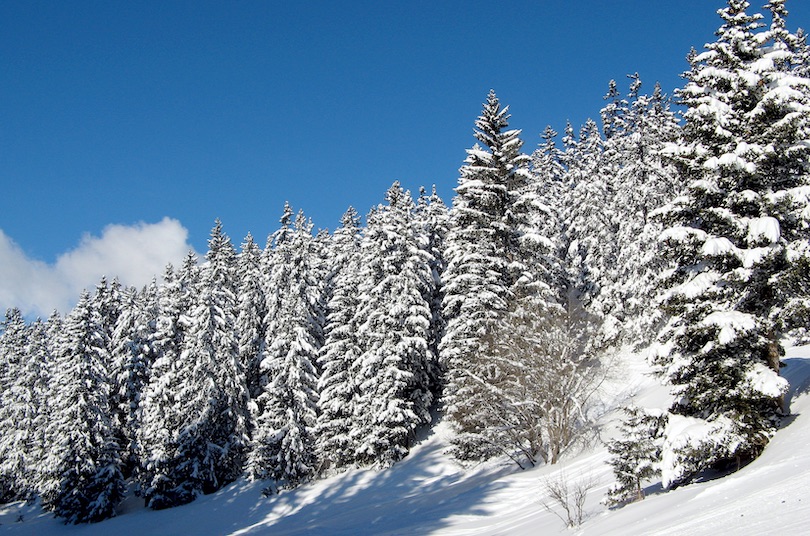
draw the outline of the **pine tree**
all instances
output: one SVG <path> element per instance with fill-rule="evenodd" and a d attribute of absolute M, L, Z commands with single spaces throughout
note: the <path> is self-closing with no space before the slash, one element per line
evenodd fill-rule
<path fill-rule="evenodd" d="M 153 344 L 156 359 L 149 373 L 149 381 L 142 397 L 140 408 L 142 422 L 137 437 L 141 452 L 141 466 L 138 471 L 140 483 L 140 493 L 145 498 L 147 507 L 158 509 L 184 504 L 194 500 L 200 489 L 199 482 L 192 481 L 189 475 L 181 474 L 178 468 L 187 455 L 180 446 L 180 435 L 189 422 L 193 423 L 194 417 L 188 409 L 181 393 L 189 381 L 189 371 L 183 364 L 182 353 L 192 325 L 188 313 L 195 302 L 199 287 L 200 274 L 195 255 L 190 252 L 186 257 L 180 270 L 176 273 L 170 265 L 166 269 L 158 300 L 159 310 Z"/>
<path fill-rule="evenodd" d="M 534 292 L 545 301 L 565 304 L 568 300 L 568 281 L 564 261 L 567 249 L 564 240 L 565 207 L 562 202 L 568 194 L 568 186 L 566 182 L 565 154 L 556 145 L 557 132 L 547 126 L 541 137 L 543 141 L 533 154 L 531 167 L 532 177 L 520 199 L 520 203 L 525 207 L 526 221 L 523 226 L 524 249 L 529 255 L 528 265 L 532 270 Z"/>
<path fill-rule="evenodd" d="M 809 227 L 806 207 L 810 202 L 810 192 L 808 188 L 808 149 L 806 141 L 810 134 L 810 93 L 807 82 L 810 78 L 810 51 L 800 31 L 793 35 L 786 28 L 787 11 L 784 6 L 786 0 L 771 0 L 766 6 L 772 14 L 772 23 L 769 29 L 763 59 L 773 63 L 773 70 L 767 74 L 766 92 L 756 110 L 755 117 L 769 124 L 757 131 L 757 137 L 765 138 L 759 142 L 766 147 L 773 146 L 776 150 L 759 161 L 763 173 L 775 178 L 773 192 L 768 197 L 766 205 L 780 224 L 780 231 L 785 242 L 785 256 L 791 266 L 772 277 L 772 287 L 778 293 L 774 300 L 776 304 L 770 313 L 770 320 L 776 323 L 777 331 L 806 336 L 807 328 L 810 323 L 810 252 L 808 246 Z"/>
<path fill-rule="evenodd" d="M 439 347 L 446 328 L 446 322 L 442 312 L 442 303 L 444 299 L 443 279 L 446 267 L 445 250 L 450 223 L 449 210 L 437 193 L 434 185 L 429 196 L 424 188 L 420 188 L 420 195 L 414 215 L 421 238 L 420 241 L 428 256 L 432 279 L 429 301 L 431 314 L 431 322 L 428 334 L 428 347 L 432 358 L 430 362 L 430 391 L 437 395 L 441 392 L 444 381 L 444 372 L 439 361 Z"/>
<path fill-rule="evenodd" d="M 341 225 L 333 234 L 330 249 L 331 264 L 326 284 L 327 301 L 325 313 L 324 342 L 318 358 L 319 367 L 323 371 L 318 384 L 320 412 L 317 417 L 316 434 L 316 450 L 321 469 L 338 468 L 354 463 L 356 446 L 349 434 L 355 426 L 354 418 L 358 385 L 351 370 L 361 353 L 355 320 L 359 299 L 357 291 L 360 285 L 360 271 L 361 267 L 360 248 L 361 231 L 359 216 L 351 206 L 341 218 Z"/>
<path fill-rule="evenodd" d="M 115 508 L 124 495 L 124 481 L 121 469 L 120 448 L 116 440 L 110 404 L 111 384 L 105 364 L 109 362 L 106 337 L 101 315 L 93 306 L 89 294 L 85 292 L 74 309 L 66 319 L 56 352 L 57 371 L 54 378 L 52 422 L 48 426 L 47 435 L 50 449 L 45 468 L 47 478 L 54 483 L 46 487 L 54 492 L 45 494 L 42 500 L 60 517 L 71 523 L 100 521 L 115 515 Z"/>
<path fill-rule="evenodd" d="M 612 466 L 616 481 L 610 488 L 606 497 L 606 503 L 611 506 L 616 506 L 645 498 L 642 483 L 661 475 L 660 466 L 663 433 L 667 420 L 667 414 L 659 411 L 644 410 L 635 406 L 623 408 L 626 415 L 620 426 L 620 437 L 606 444 L 611 457 L 608 463 Z"/>
<path fill-rule="evenodd" d="M 101 326 L 106 341 L 111 341 L 115 325 L 122 311 L 125 292 L 117 278 L 108 284 L 106 277 L 102 277 L 92 297 L 92 305 L 98 312 L 100 318 Z M 108 346 L 108 353 L 112 349 Z"/>
<path fill-rule="evenodd" d="M 358 395 L 355 405 L 355 426 L 351 432 L 357 446 L 355 456 L 359 464 L 391 465 L 407 454 L 417 428 L 430 422 L 430 409 L 433 399 L 430 389 L 430 373 L 434 359 L 429 350 L 429 330 L 432 319 L 430 300 L 433 295 L 433 281 L 428 254 L 421 244 L 422 232 L 414 215 L 415 206 L 412 197 L 396 181 L 386 193 L 386 205 L 380 206 L 369 222 L 363 239 L 358 308 L 355 320 L 360 341 L 361 353 L 352 370 L 357 382 Z"/>
<path fill-rule="evenodd" d="M 238 352 L 236 333 L 235 252 L 218 219 L 209 239 L 208 263 L 203 272 L 198 299 L 189 316 L 190 330 L 179 361 L 190 375 L 181 387 L 181 397 L 186 403 L 189 413 L 195 417 L 180 432 L 180 449 L 187 458 L 183 463 L 192 465 L 190 472 L 199 482 L 199 492 L 209 493 L 236 479 L 241 473 L 247 441 L 247 392 Z M 180 465 L 181 475 L 187 471 Z"/>
<path fill-rule="evenodd" d="M 31 487 L 42 499 L 55 496 L 59 483 L 54 477 L 50 466 L 51 460 L 50 427 L 56 416 L 56 408 L 50 403 L 54 395 L 54 389 L 57 372 L 57 358 L 64 329 L 64 320 L 58 311 L 54 311 L 45 323 L 35 322 L 31 335 L 31 355 L 40 355 L 44 366 L 41 370 L 38 386 L 35 391 L 38 410 L 35 420 L 33 448 L 30 455 L 33 482 Z"/>
<path fill-rule="evenodd" d="M 613 187 L 612 181 L 613 163 L 607 159 L 604 150 L 604 142 L 594 121 L 590 120 L 581 128 L 578 142 L 570 143 L 566 156 L 567 171 L 565 180 L 567 187 L 563 203 L 566 216 L 563 222 L 563 249 L 565 253 L 564 264 L 567 269 L 567 301 L 572 304 L 572 309 L 581 305 L 589 313 L 601 318 L 603 314 L 602 304 L 599 299 L 608 266 L 613 264 L 617 251 L 615 240 L 617 221 L 612 211 Z"/>
<path fill-rule="evenodd" d="M 676 141 L 680 132 L 675 115 L 670 111 L 668 100 L 657 83 L 651 96 L 640 94 L 641 83 L 638 74 L 630 75 L 631 84 L 626 107 L 621 119 L 622 132 L 604 141 L 606 158 L 613 158 L 613 195 L 609 202 L 616 232 L 611 242 L 619 245 L 607 259 L 613 262 L 606 264 L 601 278 L 599 299 L 604 319 L 597 337 L 600 345 L 619 344 L 626 342 L 649 343 L 658 316 L 649 314 L 649 303 L 654 299 L 656 279 L 662 270 L 657 257 L 657 238 L 662 230 L 660 221 L 649 215 L 675 197 L 678 187 L 674 166 L 663 158 L 662 151 L 666 143 Z"/>
<path fill-rule="evenodd" d="M 625 116 L 628 114 L 628 102 L 620 97 L 616 81 L 610 79 L 608 91 L 604 98 L 608 103 L 601 111 L 601 115 L 603 126 L 603 132 L 606 140 L 610 140 L 615 137 L 620 137 L 625 135 L 627 125 Z"/>
<path fill-rule="evenodd" d="M 52 419 L 52 409 L 50 405 L 52 382 L 55 367 L 54 350 L 54 326 L 61 323 L 61 318 L 55 313 L 48 321 L 44 322 L 38 319 L 31 324 L 28 333 L 28 345 L 26 349 L 26 363 L 19 383 L 25 386 L 26 413 L 24 417 L 18 421 L 18 427 L 24 431 L 19 437 L 25 445 L 25 458 L 26 474 L 24 480 L 26 493 L 32 495 L 40 491 L 43 474 L 43 469 L 49 450 L 47 438 L 47 428 Z"/>
<path fill-rule="evenodd" d="M 187 331 L 169 371 L 162 370 L 165 365 L 158 360 L 154 368 L 166 376 L 156 378 L 158 390 L 154 395 L 175 397 L 164 410 L 164 425 L 169 432 L 152 455 L 158 468 L 146 496 L 149 507 L 160 508 L 191 501 L 200 493 L 211 493 L 237 478 L 241 473 L 247 441 L 247 392 L 239 360 L 235 324 L 236 305 L 235 286 L 235 251 L 218 220 L 209 239 L 208 263 L 202 270 L 194 300 L 186 316 L 181 313 L 178 322 Z M 165 381 L 171 382 L 165 386 L 159 385 Z M 166 389 L 174 389 L 170 395 Z"/>
<path fill-rule="evenodd" d="M 559 202 L 566 193 L 565 176 L 566 170 L 563 164 L 565 157 L 564 153 L 556 146 L 556 139 L 559 134 L 548 125 L 541 136 L 542 144 L 533 152 L 531 164 L 532 179 L 529 183 L 527 191 L 523 196 L 528 198 L 523 202 L 530 205 L 534 214 L 533 227 L 538 236 L 551 242 L 545 245 L 550 255 L 557 259 L 562 259 L 560 248 L 559 238 L 562 233 L 563 209 Z M 562 284 L 558 281 L 555 285 L 561 288 Z M 562 274 L 557 274 L 558 279 Z"/>
<path fill-rule="evenodd" d="M 7 311 L 4 322 L 0 326 L 0 502 L 7 502 L 30 493 L 29 464 L 26 460 L 29 438 L 33 431 L 32 417 L 36 410 L 33 379 L 26 373 L 26 369 L 35 362 L 27 352 L 29 341 L 29 331 L 19 309 L 14 308 Z"/>
<path fill-rule="evenodd" d="M 272 480 L 271 486 L 293 487 L 311 478 L 316 468 L 314 437 L 313 432 L 316 422 L 318 396 L 316 363 L 322 340 L 322 314 L 319 310 L 321 289 L 313 269 L 313 248 L 312 225 L 300 212 L 291 226 L 292 211 L 286 204 L 281 227 L 273 236 L 274 246 L 267 289 L 267 336 L 260 368 L 260 382 L 261 394 L 255 399 L 254 432 L 247 464 L 247 475 L 253 479 Z"/>
<path fill-rule="evenodd" d="M 140 426 L 140 400 L 148 382 L 150 368 L 156 358 L 152 343 L 155 335 L 158 312 L 158 291 L 157 284 L 154 280 L 140 294 L 132 288 L 121 292 L 121 310 L 113 330 L 111 339 L 112 359 L 111 375 L 114 381 L 114 387 L 111 400 L 115 413 L 115 424 L 122 449 L 122 454 L 125 464 L 125 475 L 130 475 L 136 470 L 140 454 L 136 434 Z"/>
<path fill-rule="evenodd" d="M 245 375 L 248 392 L 251 398 L 257 397 L 260 393 L 259 382 L 259 364 L 266 335 L 266 328 L 264 321 L 267 314 L 265 293 L 262 282 L 262 255 L 250 232 L 246 237 L 237 260 L 237 281 L 239 286 L 237 310 L 237 327 L 239 335 L 239 358 Z"/>
<path fill-rule="evenodd" d="M 664 306 L 672 318 L 663 336 L 666 343 L 657 359 L 677 398 L 670 410 L 673 414 L 705 423 L 703 437 L 666 437 L 664 474 L 665 485 L 683 484 L 707 467 L 737 466 L 761 453 L 779 422 L 781 399 L 788 385 L 779 375 L 780 335 L 785 326 L 780 317 L 787 300 L 782 288 L 808 278 L 795 270 L 807 261 L 807 225 L 795 216 L 807 202 L 809 134 L 808 128 L 807 81 L 799 76 L 788 51 L 774 45 L 775 34 L 762 30 L 761 15 L 747 15 L 748 1 L 732 0 L 719 13 L 723 21 L 715 42 L 693 58 L 686 85 L 678 94 L 685 107 L 684 141 L 667 149 L 689 189 L 662 212 L 667 228 L 661 238 L 674 268 L 668 275 Z"/>
<path fill-rule="evenodd" d="M 476 122 L 475 138 L 486 147 L 477 144 L 470 150 L 462 168 L 451 213 L 451 226 L 447 239 L 443 310 L 448 325 L 440 347 L 442 359 L 447 372 L 444 400 L 447 413 L 458 434 L 456 454 L 462 458 L 479 458 L 489 454 L 481 445 L 477 434 L 486 423 L 488 389 L 478 379 L 489 377 L 487 371 L 494 351 L 488 336 L 494 332 L 509 307 L 513 286 L 525 272 L 518 246 L 519 234 L 517 226 L 521 216 L 515 212 L 515 202 L 530 177 L 528 169 L 529 158 L 521 153 L 520 130 L 508 130 L 508 108 L 502 108 L 495 92 L 490 92 L 481 115 Z"/>

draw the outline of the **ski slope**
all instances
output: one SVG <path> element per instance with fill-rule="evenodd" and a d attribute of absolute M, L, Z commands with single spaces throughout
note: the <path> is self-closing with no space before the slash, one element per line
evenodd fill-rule
<path fill-rule="evenodd" d="M 443 424 L 436 426 L 405 460 L 385 471 L 355 470 L 268 498 L 261 496 L 261 484 L 241 481 L 183 507 L 154 512 L 141 507 L 142 500 L 132 497 L 122 505 L 119 517 L 93 525 L 66 526 L 36 505 L 13 504 L 0 506 L 0 534 L 34 534 L 42 536 L 139 535 L 223 535 L 356 535 L 360 534 L 523 535 L 568 533 L 592 535 L 666 534 L 798 534 L 810 531 L 810 346 L 789 349 L 782 372 L 792 385 L 787 402 L 791 415 L 760 458 L 733 475 L 664 492 L 655 483 L 648 488 L 646 500 L 610 511 L 600 503 L 612 479 L 605 449 L 599 445 L 555 465 L 521 471 L 506 463 L 491 463 L 465 469 L 446 455 L 448 432 Z M 557 514 L 563 513 L 545 494 L 545 482 L 561 480 L 574 484 L 587 481 L 592 483 L 585 505 L 586 522 L 570 530 Z M 642 361 L 630 359 L 613 389 L 611 400 L 625 400 L 631 396 L 638 405 L 662 404 L 662 390 L 647 376 Z"/>

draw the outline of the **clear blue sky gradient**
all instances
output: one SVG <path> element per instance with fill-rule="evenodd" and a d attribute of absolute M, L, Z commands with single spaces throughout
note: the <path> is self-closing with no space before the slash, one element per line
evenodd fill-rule
<path fill-rule="evenodd" d="M 638 71 L 648 92 L 658 80 L 668 93 L 681 85 L 687 51 L 710 41 L 721 21 L 714 12 L 726 4 L 720 0 L 648 1 L 533 1 L 203 2 L 109 2 L 7 0 L 0 3 L 0 226 L 30 256 L 49 262 L 77 244 L 83 233 L 99 234 L 106 225 L 175 218 L 189 229 L 192 245 L 201 252 L 216 217 L 237 245 L 250 229 L 261 243 L 277 226 L 284 201 L 304 210 L 318 226 L 333 229 L 349 204 L 363 213 L 382 200 L 386 188 L 396 179 L 412 190 L 434 184 L 449 204 L 466 149 L 473 144 L 472 125 L 491 87 L 512 112 L 512 127 L 521 128 L 529 152 L 548 123 L 561 132 L 568 119 L 578 128 L 588 117 L 598 118 L 609 79 L 616 78 L 623 93 L 627 90 L 626 74 Z M 789 0 L 789 28 L 810 27 L 810 1 Z"/>

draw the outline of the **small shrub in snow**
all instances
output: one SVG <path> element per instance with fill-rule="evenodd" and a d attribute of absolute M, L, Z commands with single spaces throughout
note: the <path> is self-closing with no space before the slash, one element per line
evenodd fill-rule
<path fill-rule="evenodd" d="M 616 481 L 610 488 L 604 502 L 610 506 L 617 506 L 645 498 L 641 483 L 660 475 L 661 443 L 664 429 L 668 419 L 667 414 L 660 411 L 646 410 L 632 406 L 624 409 L 626 416 L 620 427 L 621 434 L 619 438 L 608 443 L 607 448 L 612 456 L 608 463 L 612 466 Z"/>
<path fill-rule="evenodd" d="M 598 482 L 592 477 L 585 477 L 575 481 L 569 480 L 564 473 L 560 472 L 557 476 L 548 478 L 543 481 L 543 490 L 548 498 L 542 502 L 544 508 L 558 517 L 571 528 L 580 526 L 586 518 L 585 503 L 588 492 L 596 486 Z"/>

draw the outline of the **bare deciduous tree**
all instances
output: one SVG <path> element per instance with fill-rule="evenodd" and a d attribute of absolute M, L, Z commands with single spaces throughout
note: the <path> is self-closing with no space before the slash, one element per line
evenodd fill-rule
<path fill-rule="evenodd" d="M 481 398 L 481 407 L 477 408 L 481 426 L 464 438 L 466 445 L 476 441 L 482 453 L 489 455 L 507 455 L 523 469 L 526 464 L 533 466 L 540 462 L 555 464 L 568 446 L 594 428 L 587 408 L 606 375 L 598 360 L 588 357 L 583 342 L 584 329 L 572 320 L 572 316 L 560 307 L 538 306 L 528 298 L 518 302 L 516 307 L 505 316 L 498 329 L 482 339 L 493 356 L 482 377 L 470 376 L 489 396 Z"/>

